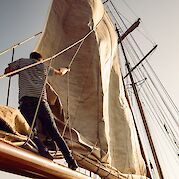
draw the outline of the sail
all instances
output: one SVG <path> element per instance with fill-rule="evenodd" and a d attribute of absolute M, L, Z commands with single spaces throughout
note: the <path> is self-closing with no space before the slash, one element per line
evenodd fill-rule
<path fill-rule="evenodd" d="M 92 1 L 88 0 L 85 1 L 81 0 L 68 0 L 64 1 L 60 0 L 53 0 L 43 35 L 36 49 L 43 54 L 44 58 L 52 57 L 53 55 L 63 51 L 52 60 L 52 66 L 55 68 L 66 67 L 70 65 L 70 74 L 63 77 L 49 77 L 49 82 L 62 101 L 65 118 L 65 122 L 69 121 L 70 127 L 77 131 L 78 136 L 83 142 L 83 146 L 91 146 L 92 150 L 90 154 L 76 150 L 77 152 L 82 154 L 87 157 L 96 149 L 100 149 L 98 153 L 95 157 L 101 162 L 117 169 L 121 172 L 127 174 L 136 174 L 145 176 L 146 172 L 144 162 L 142 158 L 135 128 L 129 106 L 125 97 L 120 69 L 118 49 L 118 39 L 116 33 L 109 17 L 105 11 L 101 0 Z M 75 151 L 75 145 L 73 141 L 72 146 Z M 72 143 L 69 137 L 69 143 Z M 69 50 L 65 50 L 68 46 Z M 74 42 L 77 44 L 73 46 Z"/>

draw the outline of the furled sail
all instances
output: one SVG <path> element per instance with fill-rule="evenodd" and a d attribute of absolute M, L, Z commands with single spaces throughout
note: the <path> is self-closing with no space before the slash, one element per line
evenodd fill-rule
<path fill-rule="evenodd" d="M 75 142 L 71 142 L 67 129 L 65 135 L 74 151 L 89 158 L 92 153 L 99 150 L 94 156 L 93 160 L 113 167 L 126 174 L 135 174 L 145 176 L 146 172 L 144 162 L 142 158 L 136 133 L 130 110 L 124 94 L 118 54 L 117 36 L 109 17 L 105 11 L 101 0 L 91 1 L 93 0 L 53 0 L 43 35 L 37 47 L 38 51 L 43 54 L 44 58 L 51 57 L 63 50 L 64 52 L 56 56 L 52 61 L 52 66 L 55 68 L 70 66 L 71 72 L 67 75 L 63 77 L 49 77 L 49 82 L 62 101 L 65 118 L 65 122 L 69 122 L 71 127 L 77 131 L 76 142 L 80 139 L 80 143 L 83 147 L 75 149 Z M 86 147 L 91 148 L 91 152 L 81 150 Z M 90 168 L 81 162 L 84 168 Z M 64 50 L 68 47 L 71 47 L 67 50 Z M 70 46 L 76 43 L 76 45 Z"/>

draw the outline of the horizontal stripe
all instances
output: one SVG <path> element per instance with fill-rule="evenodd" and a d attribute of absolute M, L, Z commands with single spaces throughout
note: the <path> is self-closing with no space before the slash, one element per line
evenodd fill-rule
<path fill-rule="evenodd" d="M 39 64 L 35 66 L 25 70 L 19 72 L 19 99 L 20 99 L 24 96 L 28 96 L 35 97 L 39 98 L 41 94 L 44 83 L 47 73 L 47 66 L 43 64 Z M 22 58 L 9 64 L 10 67 L 14 70 L 16 70 L 22 68 L 26 66 L 37 62 L 37 60 L 33 59 L 26 59 Z M 46 89 L 43 89 L 43 92 L 42 99 L 47 99 Z M 50 68 L 50 74 L 53 74 L 52 70 Z"/>

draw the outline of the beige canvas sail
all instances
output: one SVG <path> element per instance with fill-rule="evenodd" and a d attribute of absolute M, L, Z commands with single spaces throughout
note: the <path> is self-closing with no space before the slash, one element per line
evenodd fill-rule
<path fill-rule="evenodd" d="M 36 49 L 43 54 L 44 58 L 50 57 L 77 42 L 88 34 L 82 43 L 78 53 L 77 50 L 80 43 L 66 51 L 53 60 L 52 65 L 54 68 L 67 67 L 73 58 L 75 53 L 77 53 L 74 60 L 70 67 L 71 71 L 68 75 L 61 77 L 50 77 L 49 82 L 60 97 L 63 105 L 64 113 L 66 118 L 70 119 L 70 126 L 75 129 L 84 139 L 86 144 L 90 146 L 94 149 L 100 148 L 100 152 L 95 156 L 98 160 L 118 169 L 121 173 L 145 175 L 145 166 L 140 152 L 139 145 L 134 125 L 129 107 L 125 98 L 120 69 L 116 32 L 108 16 L 105 11 L 101 0 L 91 1 L 93 0 L 53 0 L 43 35 Z M 80 150 L 76 150 L 80 153 L 85 154 Z M 75 150 L 74 143 L 72 148 Z"/>

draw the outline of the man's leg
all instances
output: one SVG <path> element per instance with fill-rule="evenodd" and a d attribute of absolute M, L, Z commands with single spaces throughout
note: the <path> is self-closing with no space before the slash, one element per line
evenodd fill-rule
<path fill-rule="evenodd" d="M 31 98 L 26 97 L 25 99 L 21 101 L 21 103 L 19 107 L 22 114 L 24 116 L 28 123 L 30 127 L 31 127 L 34 117 L 34 116 L 36 109 L 38 100 L 37 102 L 30 99 Z M 36 128 L 34 125 L 33 131 L 34 135 L 33 139 L 32 139 L 37 146 L 38 148 L 38 150 L 40 154 L 41 155 L 52 160 L 53 158 L 49 153 L 48 151 L 40 140 L 38 136 L 38 133 Z"/>
<path fill-rule="evenodd" d="M 62 137 L 56 125 L 53 115 L 49 106 L 48 102 L 44 101 L 42 101 L 40 106 L 39 113 L 39 118 L 41 122 L 43 127 L 46 129 L 50 136 L 57 144 L 70 168 L 74 170 L 78 167 L 75 160 L 74 160 L 68 147 L 66 143 Z"/>

